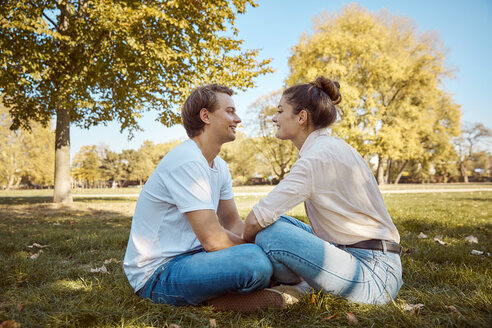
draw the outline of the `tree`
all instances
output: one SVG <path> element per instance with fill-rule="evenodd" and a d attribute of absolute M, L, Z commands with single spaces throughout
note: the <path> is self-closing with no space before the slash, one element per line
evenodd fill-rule
<path fill-rule="evenodd" d="M 277 111 L 277 106 L 281 95 L 280 91 L 275 91 L 268 95 L 263 96 L 256 100 L 250 107 L 254 116 L 253 120 L 249 124 L 255 127 L 256 138 L 250 139 L 258 153 L 262 154 L 271 167 L 271 170 L 281 181 L 290 170 L 296 159 L 297 149 L 292 142 L 279 139 L 275 137 L 276 128 L 272 120 L 273 117 Z"/>
<path fill-rule="evenodd" d="M 102 181 L 104 177 L 102 168 L 103 166 L 103 161 L 102 154 L 105 150 L 98 149 L 98 147 L 94 145 L 90 145 L 86 146 L 83 146 L 79 151 L 74 157 L 73 166 L 73 172 L 72 174 L 75 180 L 83 182 L 84 186 L 95 187 L 96 183 Z"/>
<path fill-rule="evenodd" d="M 251 139 L 246 137 L 242 131 L 238 131 L 236 134 L 236 141 L 224 144 L 221 148 L 219 156 L 227 162 L 233 179 L 243 184 L 247 181 L 247 178 L 254 176 L 256 168 L 258 167 L 257 152 Z"/>
<path fill-rule="evenodd" d="M 409 160 L 421 159 L 427 150 L 425 139 L 437 133 L 443 136 L 441 141 L 450 143 L 453 136 L 457 135 L 460 117 L 459 107 L 453 101 L 451 97 L 441 90 L 441 79 L 452 75 L 446 68 L 441 43 L 437 37 L 429 34 L 419 34 L 411 22 L 403 17 L 394 16 L 384 11 L 374 14 L 357 5 L 348 5 L 338 14 L 324 14 L 315 19 L 313 35 L 304 35 L 293 49 L 293 53 L 289 60 L 290 74 L 287 80 L 288 85 L 309 81 L 321 74 L 340 82 L 343 100 L 340 106 L 342 112 L 341 119 L 333 127 L 334 134 L 343 138 L 357 149 L 363 155 L 375 155 L 378 159 L 377 179 L 380 185 L 391 179 L 391 173 L 394 169 L 399 176 Z"/>
<path fill-rule="evenodd" d="M 143 182 L 147 180 L 152 173 L 155 168 L 152 162 L 151 158 L 147 157 L 144 153 L 133 149 L 123 150 L 121 154 L 125 179 L 128 181 L 139 181 L 139 185 L 143 185 Z"/>
<path fill-rule="evenodd" d="M 122 186 L 125 178 L 124 165 L 121 154 L 119 154 L 108 149 L 106 149 L 104 155 L 101 168 L 103 172 L 103 176 L 104 176 L 106 180 L 110 180 L 113 182 L 113 186 L 117 185 Z"/>
<path fill-rule="evenodd" d="M 473 124 L 466 122 L 462 128 L 461 132 L 461 136 L 455 139 L 455 145 L 457 149 L 459 155 L 459 159 L 460 173 L 465 183 L 469 183 L 468 174 L 468 166 L 470 161 L 478 150 L 477 147 L 481 142 L 486 142 L 492 135 L 492 130 L 491 130 L 481 123 L 475 123 Z"/>
<path fill-rule="evenodd" d="M 0 143 L 2 146 L 0 149 L 0 184 L 5 184 L 8 189 L 14 188 L 18 187 L 23 177 L 27 177 L 32 184 L 49 185 L 53 184 L 54 162 L 54 150 L 52 146 L 54 139 L 54 133 L 52 129 L 43 127 L 38 123 L 34 123 L 30 131 L 16 130 L 11 130 L 12 119 L 7 108 L 3 106 L 0 101 Z"/>
<path fill-rule="evenodd" d="M 159 110 L 159 120 L 167 127 L 181 121 L 175 109 L 194 86 L 211 81 L 233 86 L 243 90 L 252 86 L 254 77 L 272 71 L 267 66 L 270 60 L 257 62 L 257 50 L 241 51 L 242 40 L 236 39 L 237 30 L 234 26 L 236 14 L 244 13 L 247 5 L 256 6 L 252 0 L 220 0 L 209 2 L 194 0 L 147 1 L 143 0 L 124 1 L 108 0 L 41 0 L 33 1 L 3 0 L 0 6 L 0 88 L 13 120 L 11 129 L 30 128 L 33 121 L 47 124 L 56 115 L 55 168 L 54 202 L 71 202 L 70 175 L 70 124 L 86 128 L 115 120 L 121 124 L 121 131 L 128 130 L 130 137 L 133 131 L 140 129 L 138 121 L 144 111 Z M 232 37 L 225 32 L 232 27 Z"/>

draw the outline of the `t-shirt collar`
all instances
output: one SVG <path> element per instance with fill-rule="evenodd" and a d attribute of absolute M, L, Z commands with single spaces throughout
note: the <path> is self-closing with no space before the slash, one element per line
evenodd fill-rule
<path fill-rule="evenodd" d="M 306 139 L 297 156 L 299 158 L 300 158 L 312 147 L 318 137 L 323 136 L 329 135 L 328 128 L 322 128 L 317 130 L 316 130 L 309 134 L 309 135 Z"/>

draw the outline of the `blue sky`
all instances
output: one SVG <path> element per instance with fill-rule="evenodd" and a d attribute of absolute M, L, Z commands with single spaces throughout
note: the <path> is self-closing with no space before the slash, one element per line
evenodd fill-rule
<path fill-rule="evenodd" d="M 368 0 L 357 2 L 373 12 L 385 8 L 395 15 L 406 16 L 414 21 L 419 31 L 434 31 L 438 33 L 447 51 L 447 61 L 448 67 L 455 69 L 455 79 L 445 81 L 444 88 L 453 95 L 456 102 L 462 106 L 463 122 L 480 122 L 492 128 L 492 56 L 492 0 L 447 1 L 439 0 L 415 0 L 411 1 L 397 0 Z M 260 96 L 283 87 L 285 80 L 289 73 L 287 62 L 293 46 L 297 44 L 302 33 L 311 31 L 313 18 L 322 12 L 340 11 L 343 6 L 352 2 L 332 0 L 256 0 L 257 8 L 248 8 L 246 14 L 238 16 L 236 26 L 239 30 L 239 38 L 245 40 L 244 48 L 260 49 L 260 58 L 274 58 L 271 66 L 275 69 L 275 73 L 260 77 L 256 81 L 257 87 L 237 94 L 234 98 L 239 115 L 244 119 L 247 115 L 249 106 Z M 132 140 L 128 140 L 126 132 L 119 134 L 119 126 L 115 123 L 109 123 L 107 127 L 99 126 L 86 130 L 72 126 L 71 133 L 72 156 L 84 145 L 106 144 L 111 150 L 119 152 L 123 149 L 139 148 L 145 139 L 157 143 L 186 138 L 185 130 L 180 126 L 166 128 L 154 120 L 156 113 L 147 113 L 140 122 L 144 132 L 137 132 Z"/>

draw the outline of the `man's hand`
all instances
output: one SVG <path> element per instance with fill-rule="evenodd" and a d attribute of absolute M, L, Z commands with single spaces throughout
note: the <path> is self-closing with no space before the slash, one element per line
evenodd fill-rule
<path fill-rule="evenodd" d="M 248 215 L 245 221 L 245 223 L 243 235 L 243 239 L 247 242 L 249 242 L 254 243 L 255 239 L 257 233 L 263 229 L 259 224 L 255 215 L 253 211 L 251 211 Z"/>

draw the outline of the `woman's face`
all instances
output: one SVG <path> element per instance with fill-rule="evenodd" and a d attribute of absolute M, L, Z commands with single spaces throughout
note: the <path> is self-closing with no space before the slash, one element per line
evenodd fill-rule
<path fill-rule="evenodd" d="M 278 111 L 274 116 L 272 120 L 277 125 L 277 130 L 276 137 L 282 140 L 292 140 L 302 131 L 302 127 L 299 123 L 299 114 L 293 114 L 294 107 L 288 102 L 286 97 L 282 96 L 278 106 Z"/>

